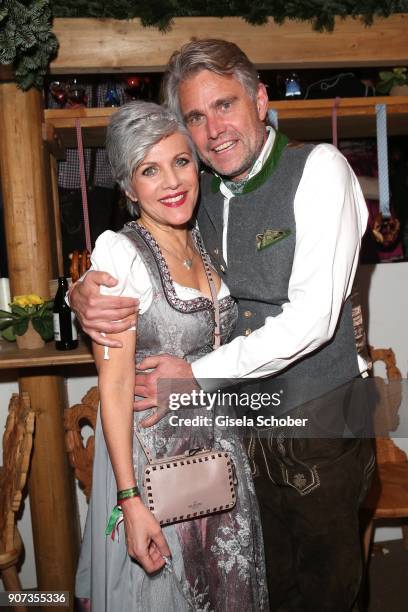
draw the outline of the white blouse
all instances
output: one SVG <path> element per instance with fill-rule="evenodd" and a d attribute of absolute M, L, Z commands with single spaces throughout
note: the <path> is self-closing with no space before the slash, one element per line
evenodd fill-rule
<path fill-rule="evenodd" d="M 118 284 L 113 287 L 101 286 L 101 294 L 108 295 L 130 297 L 139 299 L 139 314 L 145 313 L 151 305 L 153 290 L 148 271 L 138 251 L 125 235 L 108 230 L 99 235 L 91 256 L 91 270 L 108 272 L 112 276 L 118 280 Z M 173 281 L 174 287 L 178 297 L 183 300 L 188 300 L 194 297 L 204 295 L 195 288 L 183 286 Z M 225 282 L 221 281 L 221 286 L 217 296 L 220 300 L 230 294 Z"/>

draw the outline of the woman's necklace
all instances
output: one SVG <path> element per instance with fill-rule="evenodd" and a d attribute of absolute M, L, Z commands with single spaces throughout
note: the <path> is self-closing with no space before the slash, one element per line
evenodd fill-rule
<path fill-rule="evenodd" d="M 184 258 L 169 249 L 161 244 L 154 235 L 151 231 L 148 226 L 146 226 L 139 218 L 138 223 L 146 228 L 152 235 L 155 239 L 160 249 L 165 251 L 171 255 L 180 262 L 189 272 L 192 268 L 193 260 L 197 253 L 194 248 L 187 244 L 186 247 L 186 252 L 189 247 L 193 255 L 190 257 L 186 257 Z"/>
<path fill-rule="evenodd" d="M 193 260 L 196 254 L 196 252 L 190 246 L 192 253 L 192 255 L 190 259 L 189 257 L 183 258 L 181 257 L 172 251 L 162 245 L 159 244 L 159 247 L 171 255 L 176 259 L 180 261 L 185 268 L 190 271 L 192 267 L 193 263 Z M 190 245 L 187 245 L 187 249 L 188 247 Z"/>

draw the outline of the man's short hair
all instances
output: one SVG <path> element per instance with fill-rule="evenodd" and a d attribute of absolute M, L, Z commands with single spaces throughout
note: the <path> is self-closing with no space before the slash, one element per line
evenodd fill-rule
<path fill-rule="evenodd" d="M 235 43 L 217 39 L 204 39 L 192 41 L 186 44 L 180 50 L 173 53 L 167 66 L 163 81 L 162 96 L 164 103 L 182 120 L 178 94 L 179 84 L 190 77 L 203 70 L 207 70 L 222 76 L 232 75 L 241 83 L 251 98 L 255 100 L 258 91 L 259 79 L 257 71 L 244 52 Z"/>

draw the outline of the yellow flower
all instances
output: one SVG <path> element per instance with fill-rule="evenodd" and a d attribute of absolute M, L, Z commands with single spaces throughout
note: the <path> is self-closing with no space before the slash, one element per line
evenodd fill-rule
<path fill-rule="evenodd" d="M 24 308 L 30 305 L 26 295 L 22 295 L 20 296 L 15 296 L 12 302 L 12 305 L 16 305 L 21 307 Z"/>
<path fill-rule="evenodd" d="M 26 296 L 29 301 L 29 304 L 32 305 L 41 305 L 44 303 L 44 299 L 39 296 L 36 294 L 30 294 Z"/>
<path fill-rule="evenodd" d="M 43 305 L 44 301 L 41 297 L 36 294 L 28 294 L 24 295 L 16 296 L 13 298 L 12 305 L 16 305 L 20 307 L 25 308 L 32 306 L 39 305 Z"/>

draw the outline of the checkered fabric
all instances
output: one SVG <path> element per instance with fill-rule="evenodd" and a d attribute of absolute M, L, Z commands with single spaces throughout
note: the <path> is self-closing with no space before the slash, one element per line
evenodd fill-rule
<path fill-rule="evenodd" d="M 95 186 L 109 188 L 113 188 L 115 182 L 112 177 L 111 171 L 106 152 L 104 148 L 91 149 L 87 147 L 84 151 L 86 175 L 88 188 Z M 80 189 L 80 184 L 79 161 L 76 147 L 75 149 L 67 149 L 66 161 L 60 161 L 58 165 L 58 183 L 61 188 L 70 189 Z M 85 88 L 88 107 L 103 107 L 105 102 L 107 91 L 113 86 L 109 82 L 96 85 L 89 83 L 86 84 L 81 82 L 80 85 Z M 114 83 L 121 105 L 125 102 L 125 97 L 124 86 L 120 83 Z M 50 93 L 48 96 L 48 108 L 61 108 L 54 99 Z M 91 178 L 91 163 L 93 167 L 93 175 Z"/>

